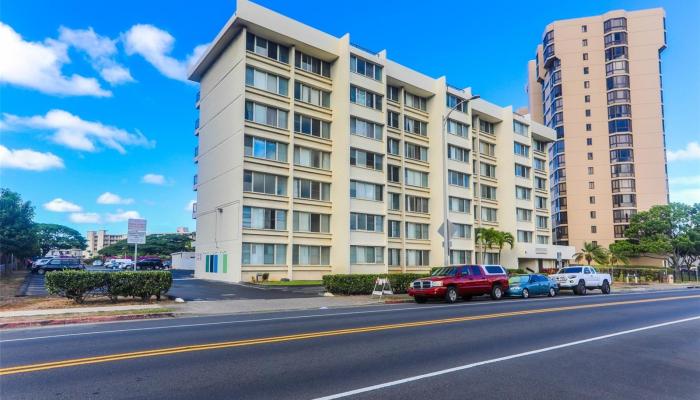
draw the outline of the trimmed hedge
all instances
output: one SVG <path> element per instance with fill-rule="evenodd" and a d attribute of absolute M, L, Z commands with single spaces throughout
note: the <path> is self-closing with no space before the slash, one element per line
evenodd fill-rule
<path fill-rule="evenodd" d="M 340 274 L 324 275 L 322 279 L 323 285 L 328 292 L 335 294 L 354 295 L 371 294 L 377 278 L 388 278 L 394 293 L 399 294 L 406 293 L 411 282 L 417 279 L 427 276 L 429 274 L 403 273 L 393 273 L 391 274 Z"/>
<path fill-rule="evenodd" d="M 46 274 L 46 286 L 48 293 L 72 299 L 78 303 L 83 303 L 86 296 L 108 296 L 112 302 L 117 302 L 118 297 L 140 297 L 144 302 L 154 296 L 159 300 L 169 290 L 172 284 L 172 274 L 168 271 L 153 271 L 133 272 L 129 271 L 109 272 L 81 271 L 54 271 Z"/>

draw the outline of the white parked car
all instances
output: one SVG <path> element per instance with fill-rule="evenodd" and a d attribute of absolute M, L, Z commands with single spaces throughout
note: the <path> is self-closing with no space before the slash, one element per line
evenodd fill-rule
<path fill-rule="evenodd" d="M 604 295 L 611 292 L 612 279 L 609 273 L 598 273 L 592 266 L 574 265 L 560 269 L 557 273 L 550 276 L 558 285 L 560 289 L 571 289 L 576 295 L 585 295 L 588 289 L 600 289 Z"/>

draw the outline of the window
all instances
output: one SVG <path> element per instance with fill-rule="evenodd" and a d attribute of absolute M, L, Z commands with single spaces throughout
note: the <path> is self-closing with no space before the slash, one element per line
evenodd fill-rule
<path fill-rule="evenodd" d="M 330 233 L 330 215 L 326 214 L 313 213 L 294 211 L 293 216 L 293 226 L 294 232 L 305 232 L 326 233 Z"/>
<path fill-rule="evenodd" d="M 590 88 L 590 81 L 584 81 L 584 88 Z"/>
<path fill-rule="evenodd" d="M 375 123 L 354 117 L 350 117 L 350 130 L 351 134 L 368 138 L 381 141 L 383 138 L 383 126 Z"/>
<path fill-rule="evenodd" d="M 461 162 L 468 163 L 469 159 L 469 150 L 461 147 L 455 146 L 450 144 L 448 147 L 448 158 L 452 160 Z"/>
<path fill-rule="evenodd" d="M 614 76 L 606 78 L 606 86 L 607 90 L 617 89 L 622 88 L 630 88 L 630 81 L 629 76 L 625 75 L 620 75 L 618 76 Z"/>
<path fill-rule="evenodd" d="M 516 199 L 523 200 L 530 200 L 531 198 L 531 189 L 529 188 L 524 187 L 520 186 L 516 186 L 515 189 Z"/>
<path fill-rule="evenodd" d="M 428 173 L 426 172 L 417 171 L 406 168 L 405 171 L 405 184 L 408 186 L 415 186 L 424 188 L 428 188 Z"/>
<path fill-rule="evenodd" d="M 415 144 L 409 142 L 405 142 L 405 157 L 410 159 L 422 161 L 427 161 L 428 153 L 428 148 L 426 147 Z"/>
<path fill-rule="evenodd" d="M 586 140 L 586 144 L 589 146 L 593 145 L 592 144 L 592 138 L 587 138 Z"/>
<path fill-rule="evenodd" d="M 547 190 L 547 182 L 545 178 L 543 178 L 535 176 L 534 178 L 535 188 L 539 190 Z"/>
<path fill-rule="evenodd" d="M 542 159 L 536 158 L 534 158 L 533 161 L 533 165 L 535 170 L 540 171 L 545 171 L 546 169 L 546 161 Z"/>
<path fill-rule="evenodd" d="M 469 213 L 470 209 L 470 201 L 469 199 L 451 196 L 449 196 L 449 211 L 453 212 L 462 213 Z"/>
<path fill-rule="evenodd" d="M 516 176 L 529 179 L 530 175 L 530 167 L 515 163 L 515 174 Z"/>
<path fill-rule="evenodd" d="M 593 175 L 594 173 L 594 167 L 590 167 L 586 168 L 588 169 L 588 175 Z"/>
<path fill-rule="evenodd" d="M 365 76 L 378 81 L 382 81 L 382 71 L 383 67 L 379 65 L 358 57 L 354 55 L 351 55 L 350 68 L 352 72 Z"/>
<path fill-rule="evenodd" d="M 426 98 L 406 92 L 404 92 L 404 96 L 405 104 L 408 107 L 425 111 L 427 109 L 426 105 L 427 101 Z"/>
<path fill-rule="evenodd" d="M 535 207 L 538 209 L 546 209 L 547 207 L 547 197 L 535 196 Z"/>
<path fill-rule="evenodd" d="M 516 208 L 516 217 L 518 221 L 524 222 L 528 222 L 532 221 L 532 210 L 520 208 Z"/>
<path fill-rule="evenodd" d="M 329 92 L 312 87 L 297 81 L 294 86 L 295 86 L 295 90 L 294 94 L 295 100 L 321 107 L 330 108 L 330 92 Z"/>
<path fill-rule="evenodd" d="M 401 221 L 389 220 L 388 223 L 388 237 L 391 238 L 400 238 L 401 236 Z"/>
<path fill-rule="evenodd" d="M 626 19 L 625 17 L 621 17 L 617 18 L 614 18 L 604 21 L 604 32 L 606 33 L 613 30 L 617 30 L 619 29 L 624 30 L 627 28 Z"/>
<path fill-rule="evenodd" d="M 399 249 L 388 249 L 388 264 L 391 266 L 400 266 L 401 264 L 401 250 Z"/>
<path fill-rule="evenodd" d="M 480 196 L 482 199 L 495 200 L 496 200 L 496 187 L 491 186 L 482 184 L 480 186 Z"/>
<path fill-rule="evenodd" d="M 287 192 L 286 187 L 287 181 L 287 177 L 264 173 L 245 170 L 244 173 L 244 177 L 243 188 L 244 192 L 262 193 L 281 196 L 285 196 Z"/>
<path fill-rule="evenodd" d="M 581 28 L 581 32 L 585 33 L 586 31 L 587 33 L 587 25 L 582 25 Z"/>
<path fill-rule="evenodd" d="M 583 53 L 582 57 L 584 61 L 588 60 L 588 53 Z"/>
<path fill-rule="evenodd" d="M 429 266 L 429 250 L 414 250 L 406 249 L 406 266 Z"/>
<path fill-rule="evenodd" d="M 522 123 L 514 120 L 513 123 L 513 128 L 515 133 L 524 136 L 528 136 L 528 125 Z"/>
<path fill-rule="evenodd" d="M 617 238 L 623 238 L 627 227 L 626 225 L 615 225 L 614 228 L 614 237 Z"/>
<path fill-rule="evenodd" d="M 383 169 L 383 155 L 362 150 L 353 148 L 350 148 L 350 165 L 382 171 Z"/>
<path fill-rule="evenodd" d="M 297 50 L 295 53 L 295 67 L 304 71 L 330 78 L 331 69 L 331 65 L 329 62 L 321 60 L 317 58 L 303 53 Z"/>
<path fill-rule="evenodd" d="M 468 125 L 455 121 L 451 119 L 447 119 L 447 132 L 450 134 L 461 137 L 466 138 L 468 137 Z"/>
<path fill-rule="evenodd" d="M 350 183 L 350 197 L 353 198 L 366 200 L 379 201 L 383 201 L 383 185 L 374 184 L 366 182 L 351 180 Z"/>
<path fill-rule="evenodd" d="M 377 232 L 379 233 L 384 231 L 383 222 L 384 217 L 380 215 L 376 215 L 360 213 L 350 213 L 350 231 L 356 231 Z"/>
<path fill-rule="evenodd" d="M 614 194 L 612 197 L 613 203 L 613 207 L 636 207 L 636 194 Z"/>
<path fill-rule="evenodd" d="M 590 189 L 594 189 L 595 187 L 595 182 L 591 181 L 589 182 L 588 183 L 588 188 Z"/>
<path fill-rule="evenodd" d="M 542 235 L 538 235 L 536 236 L 537 244 L 540 244 L 545 245 L 549 244 L 549 236 Z"/>
<path fill-rule="evenodd" d="M 631 106 L 628 104 L 622 104 L 620 105 L 613 105 L 608 107 L 608 118 L 610 119 L 627 117 L 631 117 Z"/>
<path fill-rule="evenodd" d="M 613 217 L 614 223 L 629 223 L 630 219 L 637 213 L 637 211 L 632 209 L 627 209 L 625 210 L 613 210 Z"/>
<path fill-rule="evenodd" d="M 586 117 L 590 117 L 591 115 L 591 110 L 589 109 L 585 109 L 585 115 Z"/>
<path fill-rule="evenodd" d="M 516 142 L 514 142 L 514 154 L 525 157 L 529 157 L 529 153 L 530 147 L 526 145 Z"/>
<path fill-rule="evenodd" d="M 350 246 L 350 260 L 351 264 L 383 264 L 384 247 L 363 246 Z"/>
<path fill-rule="evenodd" d="M 286 265 L 286 245 L 282 244 L 246 243 L 248 242 L 242 242 L 242 265 Z"/>
<path fill-rule="evenodd" d="M 244 152 L 245 156 L 283 162 L 287 162 L 287 144 L 268 139 L 260 138 L 248 135 L 245 135 L 244 140 Z"/>
<path fill-rule="evenodd" d="M 388 126 L 397 129 L 399 129 L 399 113 L 392 111 L 388 111 L 387 120 L 387 122 Z"/>
<path fill-rule="evenodd" d="M 326 201 L 330 201 L 330 183 L 320 182 L 306 179 L 294 178 L 294 197 L 300 199 L 304 199 Z"/>
<path fill-rule="evenodd" d="M 451 109 L 453 108 L 458 111 L 466 113 L 468 109 L 468 101 L 467 101 L 451 94 L 447 94 L 447 98 L 446 103 L 447 107 Z"/>
<path fill-rule="evenodd" d="M 533 232 L 531 231 L 518 230 L 517 233 L 517 240 L 518 242 L 527 243 L 532 243 L 533 236 Z"/>
<path fill-rule="evenodd" d="M 301 114 L 295 113 L 294 116 L 294 132 L 325 139 L 330 139 L 330 122 L 321 120 Z"/>
<path fill-rule="evenodd" d="M 471 231 L 472 226 L 467 224 L 460 224 L 456 223 L 452 225 L 453 230 L 449 233 L 451 233 L 451 237 L 456 238 L 466 239 L 470 239 L 471 237 Z"/>
<path fill-rule="evenodd" d="M 470 250 L 450 250 L 450 265 L 462 265 L 466 264 L 471 263 L 471 255 L 472 255 Z"/>
<path fill-rule="evenodd" d="M 294 161 L 295 165 L 328 170 L 330 169 L 330 153 L 308 148 L 296 146 L 294 150 Z"/>
<path fill-rule="evenodd" d="M 404 115 L 404 131 L 410 133 L 422 136 L 427 136 L 427 124 L 426 122 L 414 119 Z"/>
<path fill-rule="evenodd" d="M 287 64 L 289 63 L 289 51 L 288 47 L 276 43 L 254 35 L 251 33 L 247 33 L 246 42 L 246 48 L 247 50 L 271 59 Z"/>
<path fill-rule="evenodd" d="M 622 192 L 634 192 L 636 188 L 635 181 L 634 179 L 622 179 L 618 180 L 611 181 L 612 191 L 613 193 Z"/>
<path fill-rule="evenodd" d="M 589 204 L 595 204 L 595 196 L 589 196 Z"/>
<path fill-rule="evenodd" d="M 469 175 L 464 173 L 451 170 L 448 170 L 448 181 L 450 185 L 459 186 L 466 188 L 469 188 Z"/>
<path fill-rule="evenodd" d="M 588 40 L 586 39 L 582 39 L 582 46 L 584 47 L 588 46 Z"/>
<path fill-rule="evenodd" d="M 399 166 L 387 164 L 387 179 L 389 182 L 393 182 L 398 183 L 402 181 L 400 179 L 401 175 L 401 167 Z"/>
<path fill-rule="evenodd" d="M 246 85 L 251 86 L 266 91 L 284 96 L 288 96 L 288 79 L 248 66 L 246 68 Z"/>
<path fill-rule="evenodd" d="M 287 230 L 286 221 L 287 211 L 275 209 L 244 206 L 243 209 L 243 213 L 242 224 L 243 228 L 276 230 Z"/>
<path fill-rule="evenodd" d="M 382 102 L 383 96 L 367 90 L 355 86 L 351 86 L 350 91 L 350 102 L 378 110 L 382 110 Z"/>
<path fill-rule="evenodd" d="M 625 162 L 630 162 L 634 161 L 633 149 L 619 149 L 615 150 L 610 150 L 610 163 Z"/>
<path fill-rule="evenodd" d="M 287 125 L 288 111 L 279 109 L 261 104 L 246 100 L 245 105 L 245 119 L 257 123 L 283 129 L 287 129 Z"/>
<path fill-rule="evenodd" d="M 587 155 L 587 159 L 589 160 L 593 160 L 593 154 L 592 152 L 588 152 Z"/>
<path fill-rule="evenodd" d="M 590 218 L 592 219 L 596 219 L 597 215 L 596 211 L 590 211 Z"/>
<path fill-rule="evenodd" d="M 482 154 L 489 156 L 494 156 L 495 154 L 495 145 L 484 141 L 479 141 L 479 152 Z"/>
<path fill-rule="evenodd" d="M 484 133 L 493 134 L 495 134 L 495 131 L 494 124 L 490 122 L 482 120 L 479 120 L 479 130 Z"/>
<path fill-rule="evenodd" d="M 429 239 L 429 224 L 419 223 L 406 222 L 406 238 L 408 239 L 425 240 Z"/>
<path fill-rule="evenodd" d="M 591 98 L 590 95 L 585 95 L 584 98 L 584 102 L 586 103 L 590 103 Z"/>
<path fill-rule="evenodd" d="M 607 93 L 607 100 L 608 104 L 627 103 L 631 102 L 631 97 L 630 90 L 614 90 Z"/>
<path fill-rule="evenodd" d="M 389 138 L 387 142 L 387 153 L 390 154 L 395 155 L 399 155 L 400 153 L 400 140 L 398 139 L 393 138 Z"/>
<path fill-rule="evenodd" d="M 616 61 L 610 62 L 606 64 L 606 74 L 607 76 L 624 73 L 629 73 L 629 65 L 628 61 L 624 60 L 620 60 Z"/>
<path fill-rule="evenodd" d="M 585 130 L 588 131 L 592 131 L 592 125 L 591 123 L 587 123 L 585 126 Z"/>
<path fill-rule="evenodd" d="M 429 200 L 428 198 L 410 195 L 405 195 L 405 207 L 406 212 L 421 213 L 429 213 Z"/>
<path fill-rule="evenodd" d="M 398 102 L 401 100 L 399 99 L 400 93 L 400 89 L 399 87 L 391 86 L 387 86 L 387 99 L 393 101 Z"/>
<path fill-rule="evenodd" d="M 630 134 L 621 134 L 609 136 L 609 148 L 626 147 L 632 147 L 633 143 L 633 136 Z"/>
<path fill-rule="evenodd" d="M 482 176 L 494 178 L 496 177 L 496 166 L 488 163 L 480 162 L 480 175 Z"/>
<path fill-rule="evenodd" d="M 548 217 L 539 215 L 537 215 L 535 220 L 536 224 L 536 227 L 540 229 L 544 229 L 548 228 Z"/>
<path fill-rule="evenodd" d="M 539 152 L 546 153 L 547 149 L 547 144 L 546 142 L 534 139 L 533 139 L 532 143 L 533 143 L 534 150 Z"/>
<path fill-rule="evenodd" d="M 496 222 L 497 220 L 497 209 L 482 206 L 481 209 L 481 220 L 488 222 Z"/>
<path fill-rule="evenodd" d="M 328 246 L 293 245 L 293 250 L 292 261 L 293 265 L 330 265 L 330 247 Z"/>
<path fill-rule="evenodd" d="M 583 70 L 583 74 L 589 74 L 589 67 L 584 67 Z M 587 87 L 585 84 L 584 87 L 586 88 L 590 87 L 590 82 L 588 81 L 584 81 L 588 83 Z"/>
<path fill-rule="evenodd" d="M 393 193 L 389 192 L 388 195 L 388 208 L 389 210 L 400 211 L 401 207 L 401 195 L 398 193 Z"/>

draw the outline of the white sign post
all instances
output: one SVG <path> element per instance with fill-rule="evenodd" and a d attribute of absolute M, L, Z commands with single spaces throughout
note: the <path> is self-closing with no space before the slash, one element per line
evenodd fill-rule
<path fill-rule="evenodd" d="M 128 223 L 127 244 L 135 244 L 134 253 L 133 268 L 136 272 L 137 256 L 137 250 L 138 244 L 146 244 L 146 227 L 147 223 L 145 219 L 129 219 Z"/>

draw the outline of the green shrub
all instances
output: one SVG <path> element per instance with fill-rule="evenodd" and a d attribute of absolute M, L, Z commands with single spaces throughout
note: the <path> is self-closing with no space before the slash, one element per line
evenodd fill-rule
<path fill-rule="evenodd" d="M 419 278 L 427 276 L 429 274 L 401 273 L 394 273 L 390 274 L 335 274 L 323 276 L 323 285 L 328 292 L 335 294 L 354 295 L 367 294 L 371 294 L 377 278 L 383 278 L 388 277 L 393 291 L 396 294 L 406 293 L 411 282 Z"/>
<path fill-rule="evenodd" d="M 54 271 L 46 274 L 45 283 L 47 290 L 49 294 L 57 295 L 71 299 L 78 303 L 83 303 L 86 296 L 92 294 L 101 294 L 107 285 L 109 273 L 99 272 L 77 271 Z"/>
<path fill-rule="evenodd" d="M 172 284 L 172 276 L 170 271 L 148 271 L 136 272 L 130 271 L 108 272 L 78 271 L 57 271 L 46 274 L 46 284 L 48 292 L 75 300 L 78 303 L 82 303 L 86 295 L 107 295 L 112 302 L 116 302 L 120 296 L 140 297 L 145 302 L 155 295 L 158 300 L 169 290 Z"/>

